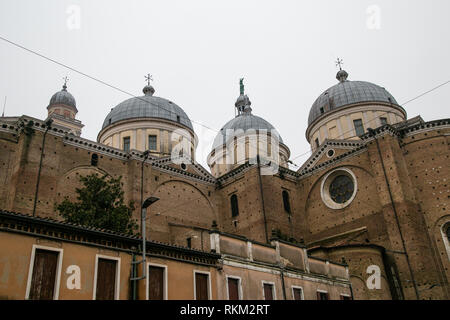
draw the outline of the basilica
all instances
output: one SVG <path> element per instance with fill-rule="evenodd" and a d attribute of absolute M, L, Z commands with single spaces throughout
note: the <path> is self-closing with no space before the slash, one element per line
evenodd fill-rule
<path fill-rule="evenodd" d="M 143 89 L 143 94 L 120 102 L 106 115 L 96 142 L 82 137 L 82 119 L 77 119 L 77 103 L 66 84 L 50 98 L 47 119 L 37 119 L 26 115 L 0 118 L 0 290 L 1 299 L 199 299 L 334 300 L 449 299 L 450 258 L 449 165 L 450 119 L 440 119 L 426 122 L 419 116 L 408 119 L 407 112 L 384 87 L 369 82 L 352 80 L 348 73 L 340 69 L 333 85 L 321 93 L 311 105 L 305 137 L 311 146 L 311 155 L 296 172 L 289 168 L 290 158 L 289 142 L 282 139 L 282 132 L 258 115 L 240 80 L 240 93 L 235 103 L 235 116 L 223 125 L 216 137 L 206 160 L 209 168 L 205 168 L 196 161 L 195 153 L 198 139 L 187 111 L 168 98 L 158 97 L 149 82 Z M 81 177 L 93 173 L 122 178 L 125 199 L 138 203 L 132 216 L 146 227 L 145 237 L 65 222 L 55 207 L 67 197 L 75 201 Z M 145 219 L 141 220 L 141 205 L 150 197 L 158 200 L 147 207 Z"/>

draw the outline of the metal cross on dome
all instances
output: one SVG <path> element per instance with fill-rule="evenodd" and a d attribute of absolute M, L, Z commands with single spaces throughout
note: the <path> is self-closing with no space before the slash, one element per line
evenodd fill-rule
<path fill-rule="evenodd" d="M 341 70 L 342 70 L 342 66 L 344 63 L 343 64 L 343 59 L 337 58 L 337 61 L 335 62 L 337 67 L 338 65 L 340 69 Z"/>
<path fill-rule="evenodd" d="M 150 86 L 150 81 L 153 81 L 152 75 L 151 74 L 147 74 L 145 77 L 145 81 L 146 80 L 148 85 Z"/>
<path fill-rule="evenodd" d="M 64 82 L 63 89 L 66 89 L 67 87 L 67 81 L 69 80 L 67 76 L 66 76 L 63 78 Z"/>

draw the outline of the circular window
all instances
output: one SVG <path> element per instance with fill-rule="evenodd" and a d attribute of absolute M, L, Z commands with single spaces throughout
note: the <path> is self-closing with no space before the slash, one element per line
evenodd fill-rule
<path fill-rule="evenodd" d="M 184 171 L 185 169 L 186 171 L 187 167 L 185 163 L 181 163 L 181 167 Z"/>
<path fill-rule="evenodd" d="M 344 203 L 350 199 L 353 193 L 354 189 L 354 185 L 352 180 L 346 175 L 339 175 L 333 179 L 330 185 L 329 192 L 331 199 L 335 202 L 340 204 Z"/>
<path fill-rule="evenodd" d="M 335 153 L 336 152 L 332 149 L 330 149 L 329 151 L 328 149 L 327 155 L 329 158 L 333 157 Z"/>
<path fill-rule="evenodd" d="M 332 209 L 340 209 L 344 208 L 350 204 L 353 200 L 356 195 L 357 185 L 356 178 L 352 171 L 346 168 L 339 168 L 327 174 L 323 179 L 321 187 L 321 193 L 322 199 L 327 206 Z"/>

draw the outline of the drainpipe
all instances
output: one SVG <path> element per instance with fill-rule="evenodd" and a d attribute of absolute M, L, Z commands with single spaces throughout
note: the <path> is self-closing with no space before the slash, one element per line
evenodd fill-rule
<path fill-rule="evenodd" d="M 417 300 L 421 299 L 420 298 L 419 293 L 417 286 L 412 269 L 409 258 L 401 228 L 397 212 L 389 182 L 387 176 L 385 167 L 378 140 L 377 140 L 375 131 L 369 127 L 368 130 L 369 134 L 374 137 L 376 144 L 382 167 L 386 184 L 387 186 L 390 199 L 392 205 L 397 226 L 401 240 L 404 252 L 411 277 L 411 280 L 413 284 Z"/>
<path fill-rule="evenodd" d="M 34 201 L 32 216 L 34 217 L 35 216 L 37 203 L 38 193 L 40 181 L 41 172 L 43 159 L 45 143 L 47 133 L 50 128 L 53 121 L 54 120 L 50 119 L 44 124 L 46 125 L 46 129 L 43 136 L 41 151 L 39 167 L 38 172 L 36 187 Z"/>
<path fill-rule="evenodd" d="M 132 256 L 132 260 L 131 275 L 131 279 L 136 278 L 137 273 L 135 261 L 136 261 L 135 254 L 133 251 Z M 132 291 L 132 300 L 136 300 L 136 281 L 131 281 Z"/>
<path fill-rule="evenodd" d="M 141 219 L 142 244 L 142 260 L 136 261 L 134 253 L 133 254 L 132 266 L 133 272 L 132 270 L 133 275 L 130 280 L 132 281 L 133 285 L 133 298 L 135 301 L 136 297 L 137 281 L 142 280 L 146 278 L 146 232 L 145 228 L 146 222 L 145 217 L 146 219 L 146 209 L 143 205 L 144 203 L 143 199 L 144 169 L 144 165 L 149 155 L 149 151 L 147 149 L 144 153 L 144 159 L 142 160 L 141 173 L 141 197 L 140 201 Z M 136 266 L 142 263 L 143 265 L 142 272 L 142 276 L 140 277 L 137 276 L 137 270 Z"/>
<path fill-rule="evenodd" d="M 280 276 L 282 285 L 283 299 L 286 300 L 286 291 L 284 275 L 284 266 L 281 260 L 281 256 L 280 249 L 279 239 L 275 237 L 274 231 L 272 231 L 272 234 L 273 236 L 271 240 L 272 242 L 271 241 L 272 246 L 275 246 L 275 248 L 277 255 L 277 263 L 280 270 Z"/>
<path fill-rule="evenodd" d="M 262 209 L 263 216 L 264 220 L 265 232 L 266 243 L 269 243 L 269 240 L 267 226 L 267 222 L 265 208 L 264 200 L 262 182 L 261 173 L 260 158 L 258 154 L 257 156 L 258 176 L 258 178 L 260 193 Z"/>
<path fill-rule="evenodd" d="M 280 268 L 280 273 L 282 284 L 283 296 L 284 300 L 288 300 L 286 298 L 286 290 L 285 285 L 284 274 L 283 267 Z"/>
<path fill-rule="evenodd" d="M 351 299 L 354 300 L 354 295 L 351 281 L 350 276 L 349 274 L 349 286 L 351 295 Z"/>

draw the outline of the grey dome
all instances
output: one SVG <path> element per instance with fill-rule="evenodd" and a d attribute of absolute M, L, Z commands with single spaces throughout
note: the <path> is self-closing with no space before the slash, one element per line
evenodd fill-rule
<path fill-rule="evenodd" d="M 393 104 L 401 108 L 393 96 L 385 89 L 373 83 L 361 81 L 350 81 L 346 80 L 348 74 L 343 70 L 337 73 L 337 77 L 340 81 L 339 83 L 331 87 L 319 96 L 312 106 L 310 112 L 308 120 L 308 126 L 312 124 L 317 119 L 323 115 L 340 108 L 353 104 L 367 102 L 376 102 Z"/>
<path fill-rule="evenodd" d="M 56 105 L 60 104 L 70 106 L 74 108 L 76 111 L 76 102 L 73 96 L 66 89 L 66 85 L 64 85 L 62 90 L 56 93 L 51 97 L 50 102 L 48 107 L 53 106 L 51 105 Z"/>
<path fill-rule="evenodd" d="M 119 104 L 109 112 L 103 123 L 102 129 L 117 122 L 124 120 L 138 118 L 154 118 L 163 119 L 178 123 L 185 126 L 194 131 L 191 121 L 181 107 L 166 99 L 159 97 L 153 96 L 147 92 L 146 95 L 139 97 L 134 97 L 126 100 Z"/>
<path fill-rule="evenodd" d="M 268 133 L 271 130 L 277 130 L 271 124 L 262 118 L 252 114 L 250 112 L 246 112 L 239 115 L 225 124 L 221 130 L 217 135 L 214 141 L 213 145 L 213 149 L 217 148 L 224 144 L 229 140 L 235 136 L 232 135 L 226 136 L 228 130 L 237 130 L 241 129 L 245 133 L 249 129 L 262 130 L 266 129 Z M 281 136 L 278 135 L 279 141 L 283 143 Z"/>

